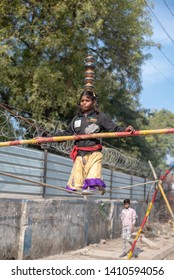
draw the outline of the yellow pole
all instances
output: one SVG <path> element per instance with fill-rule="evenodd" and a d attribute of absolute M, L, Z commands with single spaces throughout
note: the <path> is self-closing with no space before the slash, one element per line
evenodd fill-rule
<path fill-rule="evenodd" d="M 140 235 L 146 222 L 149 215 L 153 206 L 156 196 L 158 192 L 157 188 L 152 198 L 151 202 L 150 202 L 145 215 L 141 225 L 133 242 L 129 253 L 128 256 L 128 260 L 130 260 L 133 254 L 133 251 L 135 247 L 136 243 L 137 242 Z"/>
<path fill-rule="evenodd" d="M 172 219 L 174 219 L 174 215 L 169 203 L 167 198 L 164 192 L 162 185 L 162 180 L 158 180 L 157 188 L 160 190 L 161 194 L 162 195 L 165 202 L 168 210 L 172 217 Z M 157 179 L 157 175 L 150 161 L 148 161 L 153 174 L 155 180 Z"/>
<path fill-rule="evenodd" d="M 172 217 L 172 219 L 174 219 L 174 215 L 169 203 L 167 198 L 164 192 L 161 182 L 161 180 L 159 180 L 157 187 L 158 187 L 161 193 L 161 195 L 162 195 L 165 202 L 168 210 Z"/>
<path fill-rule="evenodd" d="M 130 260 L 133 254 L 133 251 L 140 235 L 144 226 L 145 225 L 152 208 L 156 198 L 158 191 L 158 189 L 162 190 L 163 194 L 164 193 L 163 189 L 161 185 L 161 183 L 166 177 L 174 167 L 174 163 L 169 169 L 170 170 L 166 170 L 165 174 L 160 178 L 162 179 L 158 181 L 158 186 L 155 191 L 152 198 L 151 202 L 150 202 L 145 215 L 141 225 L 133 242 L 129 253 L 128 256 L 128 260 Z M 152 165 L 150 161 L 149 160 L 150 167 L 151 167 L 154 178 L 157 179 L 157 176 L 155 170 L 154 170 Z M 168 210 L 170 209 L 170 205 L 168 203 L 167 198 L 165 201 L 168 205 L 169 206 Z M 170 213 L 171 213 L 173 219 L 173 216 L 172 209 Z M 165 197 L 165 194 L 164 195 Z"/>

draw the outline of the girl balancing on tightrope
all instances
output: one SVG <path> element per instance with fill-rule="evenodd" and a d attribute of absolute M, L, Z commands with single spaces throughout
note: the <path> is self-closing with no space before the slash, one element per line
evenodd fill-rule
<path fill-rule="evenodd" d="M 75 140 L 73 149 L 70 155 L 74 162 L 70 177 L 67 184 L 66 189 L 70 191 L 81 191 L 84 193 L 90 193 L 97 190 L 101 191 L 104 195 L 106 186 L 102 178 L 102 147 L 100 139 L 90 138 L 92 139 L 81 139 Z M 99 132 L 104 131 L 110 132 L 119 131 L 124 131 L 132 133 L 134 132 L 134 128 L 130 124 L 127 128 L 116 125 L 107 115 L 103 113 L 98 111 L 98 99 L 93 91 L 83 91 L 80 97 L 79 104 L 79 111 L 77 115 L 73 119 L 70 123 L 65 131 L 56 133 L 55 137 L 56 136 L 61 135 L 74 135 L 90 134 Z"/>

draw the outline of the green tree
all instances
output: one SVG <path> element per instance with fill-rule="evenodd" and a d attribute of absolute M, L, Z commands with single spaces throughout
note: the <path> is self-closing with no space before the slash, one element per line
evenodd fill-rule
<path fill-rule="evenodd" d="M 145 41 L 144 36 L 151 33 L 149 21 L 144 8 L 144 4 L 141 0 L 131 1 L 117 1 L 111 0 L 99 1 L 85 0 L 87 1 L 71 0 L 55 1 L 17 0 L 13 1 L 3 0 L 0 6 L 1 17 L 0 22 L 0 36 L 1 44 L 0 57 L 2 68 L 0 76 L 0 89 L 1 99 L 22 110 L 29 111 L 33 118 L 41 119 L 46 116 L 52 119 L 59 117 L 63 120 L 71 118 L 78 103 L 78 97 L 83 87 L 84 59 L 89 52 L 95 56 L 97 61 L 96 78 L 96 90 L 100 98 L 101 108 L 111 113 L 112 117 L 124 122 L 128 120 L 124 118 L 124 111 L 135 111 L 138 101 L 138 97 L 141 87 L 140 77 L 141 73 L 141 65 L 145 58 L 142 51 L 150 43 Z"/>
<path fill-rule="evenodd" d="M 157 135 L 152 135 L 148 137 L 147 136 L 147 141 L 149 144 L 153 152 L 154 158 L 152 158 L 152 162 L 154 163 L 154 166 L 163 169 L 167 168 L 168 164 L 166 162 L 168 158 L 172 158 L 174 155 L 174 143 L 173 145 L 174 139 L 174 135 L 172 134 L 161 134 Z M 154 129 L 173 128 L 174 118 L 174 114 L 167 110 L 163 109 L 163 110 L 151 112 L 151 114 L 149 114 L 149 120 L 148 129 Z"/>
<path fill-rule="evenodd" d="M 0 6 L 0 61 L 1 65 L 0 80 L 0 101 L 15 106 L 23 116 L 30 117 L 38 121 L 42 121 L 47 118 L 55 123 L 58 119 L 68 122 L 73 116 L 78 104 L 78 98 L 83 88 L 84 60 L 87 54 L 92 54 L 96 60 L 96 68 L 95 91 L 99 95 L 100 109 L 110 114 L 113 119 L 119 124 L 124 125 L 132 124 L 137 129 L 149 129 L 148 123 L 153 126 L 152 120 L 156 115 L 149 117 L 145 109 L 140 109 L 139 96 L 141 89 L 141 66 L 150 55 L 144 55 L 144 49 L 154 44 L 146 39 L 151 35 L 150 17 L 146 9 L 144 1 L 138 0 L 107 0 L 103 1 L 99 0 L 60 0 L 41 1 L 33 0 L 2 0 Z M 144 137 L 138 138 L 130 138 L 117 140 L 117 147 L 122 147 L 126 152 L 144 160 L 153 159 L 158 165 L 159 161 L 157 142 L 148 140 Z M 163 155 L 169 152 L 165 146 Z M 115 140 L 109 141 L 115 145 Z"/>

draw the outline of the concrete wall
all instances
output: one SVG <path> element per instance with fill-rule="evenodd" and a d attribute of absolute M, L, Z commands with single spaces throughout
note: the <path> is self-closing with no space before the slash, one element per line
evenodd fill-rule
<path fill-rule="evenodd" d="M 65 252 L 68 251 L 82 248 L 88 244 L 97 243 L 102 239 L 110 239 L 119 237 L 121 232 L 121 224 L 119 216 L 122 209 L 122 202 L 112 201 L 77 198 L 65 199 L 56 198 L 44 199 L 41 198 L 32 200 L 28 199 L 22 199 L 0 198 L 0 259 L 36 259 Z M 132 202 L 132 207 L 138 212 L 138 225 L 142 221 L 148 205 L 139 204 L 136 202 Z"/>

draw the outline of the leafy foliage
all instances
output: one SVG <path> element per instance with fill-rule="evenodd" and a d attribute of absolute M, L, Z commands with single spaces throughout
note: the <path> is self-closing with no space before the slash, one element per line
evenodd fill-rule
<path fill-rule="evenodd" d="M 80 0 L 45 0 L 41 1 L 33 0 L 2 0 L 0 6 L 0 61 L 1 65 L 0 80 L 0 101 L 14 106 L 25 116 L 31 117 L 41 122 L 46 118 L 53 122 L 59 120 L 69 122 L 74 115 L 78 104 L 78 99 L 83 87 L 84 59 L 87 54 L 92 54 L 96 59 L 96 68 L 95 91 L 99 95 L 100 109 L 110 114 L 113 119 L 119 124 L 124 125 L 132 124 L 137 129 L 150 126 L 156 125 L 144 110 L 140 109 L 139 100 L 139 94 L 141 90 L 141 66 L 149 55 L 144 55 L 143 50 L 151 46 L 152 42 L 146 40 L 151 34 L 150 18 L 145 7 L 144 1 L 138 0 L 131 1 L 111 0 Z M 128 153 L 146 160 L 149 155 L 153 156 L 155 163 L 159 164 L 157 141 L 133 138 L 117 140 L 117 147 L 121 147 Z M 164 159 L 170 148 L 160 142 L 164 150 Z M 115 141 L 109 141 L 115 145 Z M 158 114 L 153 117 L 159 118 Z"/>
<path fill-rule="evenodd" d="M 1 19 L 0 24 L 1 46 L 0 56 L 3 69 L 0 75 L 1 95 L 4 100 L 23 110 L 28 111 L 36 118 L 40 120 L 44 117 L 55 118 L 59 116 L 64 119 L 71 118 L 78 103 L 78 97 L 83 87 L 84 58 L 89 52 L 96 56 L 97 64 L 96 90 L 101 98 L 101 109 L 111 112 L 112 116 L 119 118 L 120 112 L 116 110 L 121 107 L 119 103 L 117 107 L 117 98 L 126 107 L 134 107 L 140 88 L 140 67 L 144 59 L 142 52 L 143 47 L 148 44 L 144 39 L 144 35 L 151 33 L 147 22 L 142 1 L 115 1 L 111 0 L 101 1 L 77 1 L 73 0 L 65 1 L 38 1 L 34 0 L 26 1 L 11 1 L 5 0 L 0 7 Z"/>
<path fill-rule="evenodd" d="M 172 134 L 160 135 L 161 134 L 157 135 L 147 137 L 147 142 L 148 142 L 153 152 L 151 156 L 153 155 L 152 161 L 155 162 L 155 165 L 162 169 L 167 168 L 166 162 L 167 162 L 168 157 L 171 158 L 168 162 L 173 161 L 171 160 L 174 155 L 174 143 L 173 145 L 174 139 L 174 135 Z M 167 110 L 164 109 L 160 111 L 151 112 L 149 115 L 149 120 L 148 129 L 169 128 L 173 128 L 174 118 L 174 114 Z"/>

